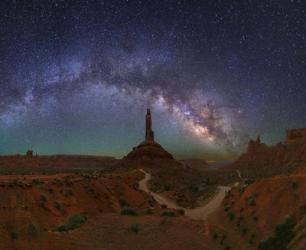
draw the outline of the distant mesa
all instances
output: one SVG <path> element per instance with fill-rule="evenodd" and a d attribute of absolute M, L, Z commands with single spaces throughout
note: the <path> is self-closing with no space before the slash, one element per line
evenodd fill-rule
<path fill-rule="evenodd" d="M 155 142 L 154 137 L 154 132 L 152 128 L 152 118 L 150 109 L 147 109 L 147 111 L 145 119 L 145 140 L 136 147 L 134 147 L 132 151 L 126 156 L 125 155 L 124 159 L 131 160 L 153 159 L 157 158 L 162 159 L 173 159 L 173 156 L 168 152 L 159 144 Z"/>
<path fill-rule="evenodd" d="M 287 129 L 286 132 L 286 136 L 285 143 L 287 144 L 302 143 L 306 143 L 306 128 L 300 128 L 298 129 Z"/>
<path fill-rule="evenodd" d="M 277 174 L 281 174 L 291 172 L 301 165 L 306 164 L 306 128 L 301 128 L 297 129 L 286 129 L 286 135 L 284 143 L 279 143 L 273 146 L 269 146 L 261 142 L 259 135 L 256 140 L 250 140 L 247 147 L 246 151 L 231 165 L 232 168 L 237 169 L 244 172 L 244 174 L 252 174 L 255 172 L 259 175 L 271 176 Z"/>
<path fill-rule="evenodd" d="M 20 167 L 25 168 L 56 168 L 60 169 L 67 168 L 103 168 L 111 167 L 119 161 L 113 157 L 102 156 L 80 155 L 39 155 L 36 153 L 34 154 L 33 150 L 27 150 L 25 154 L 9 155 L 0 155 L 0 167 L 15 169 L 19 170 Z"/>
<path fill-rule="evenodd" d="M 28 150 L 26 153 L 26 157 L 33 157 L 33 150 Z"/>

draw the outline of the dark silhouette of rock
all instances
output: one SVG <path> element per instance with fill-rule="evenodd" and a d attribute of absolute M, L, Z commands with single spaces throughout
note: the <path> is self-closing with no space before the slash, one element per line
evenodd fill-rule
<path fill-rule="evenodd" d="M 146 124 L 145 122 L 146 127 L 145 136 L 145 141 L 149 142 L 153 142 L 154 140 L 154 133 L 152 129 L 152 121 L 150 109 L 147 109 L 146 120 Z"/>
<path fill-rule="evenodd" d="M 29 150 L 26 152 L 26 156 L 29 157 L 33 157 L 33 150 Z"/>
<path fill-rule="evenodd" d="M 286 136 L 285 143 L 279 143 L 273 146 L 268 146 L 261 142 L 260 136 L 255 140 L 250 140 L 247 147 L 246 152 L 240 155 L 238 159 L 230 166 L 233 168 L 238 169 L 247 176 L 257 177 L 264 176 L 271 176 L 291 172 L 301 165 L 306 163 L 306 129 L 292 129 L 286 131 Z"/>
<path fill-rule="evenodd" d="M 35 155 L 31 156 L 31 151 L 25 155 L 8 155 L 0 156 L 0 167 L 11 169 L 13 172 L 16 167 L 17 170 L 21 167 L 25 169 L 36 168 L 46 169 L 51 168 L 58 169 L 81 168 L 102 168 L 104 169 L 110 167 L 119 161 L 112 157 L 97 156 L 83 155 Z"/>
<path fill-rule="evenodd" d="M 255 141 L 251 139 L 250 140 L 248 144 L 247 151 L 247 152 L 251 152 L 259 150 L 264 144 L 261 143 L 261 140 L 259 135 Z"/>
<path fill-rule="evenodd" d="M 287 144 L 296 143 L 300 143 L 305 142 L 306 144 L 306 128 L 301 128 L 299 129 L 287 129 L 286 132 L 286 138 L 285 143 Z"/>
<path fill-rule="evenodd" d="M 168 152 L 159 144 L 154 141 L 154 133 L 152 127 L 152 118 L 151 114 L 150 109 L 147 109 L 147 112 L 145 120 L 145 140 L 136 147 L 134 147 L 132 151 L 126 156 L 125 155 L 124 159 L 133 160 L 137 160 L 156 159 L 173 159 L 173 156 Z"/>

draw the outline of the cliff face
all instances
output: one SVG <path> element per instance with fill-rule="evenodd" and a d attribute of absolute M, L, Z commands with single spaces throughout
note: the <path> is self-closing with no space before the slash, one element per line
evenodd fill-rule
<path fill-rule="evenodd" d="M 231 166 L 231 168 L 238 169 L 243 173 L 245 177 L 257 177 L 272 176 L 277 174 L 288 173 L 294 170 L 299 166 L 304 163 L 306 163 L 306 142 L 300 138 L 296 138 L 295 140 L 290 140 L 290 143 L 287 143 L 288 139 L 287 137 L 285 143 L 280 143 L 274 146 L 268 146 L 261 142 L 259 137 L 256 141 L 250 140 L 246 152 L 241 155 Z"/>

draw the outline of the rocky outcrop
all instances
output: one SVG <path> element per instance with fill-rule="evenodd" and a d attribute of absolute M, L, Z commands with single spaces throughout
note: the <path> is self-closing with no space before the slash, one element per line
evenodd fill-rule
<path fill-rule="evenodd" d="M 231 168 L 238 169 L 247 177 L 253 177 L 272 176 L 278 174 L 287 173 L 295 170 L 299 166 L 304 163 L 306 163 L 306 141 L 298 140 L 299 143 L 293 143 L 292 139 L 290 144 L 288 143 L 288 139 L 293 137 L 287 135 L 285 143 L 279 143 L 273 146 L 268 146 L 260 141 L 260 136 L 255 140 L 250 140 L 246 152 L 241 155 L 231 166 Z"/>
<path fill-rule="evenodd" d="M 173 156 L 168 152 L 159 144 L 155 142 L 143 142 L 132 150 L 125 158 L 125 159 L 134 160 L 138 160 L 159 159 L 173 159 Z"/>
<path fill-rule="evenodd" d="M 168 152 L 159 144 L 154 141 L 154 133 L 152 129 L 152 118 L 151 114 L 150 109 L 147 109 L 147 112 L 145 120 L 145 126 L 146 124 L 145 133 L 145 140 L 136 147 L 134 147 L 132 151 L 126 156 L 122 159 L 127 160 L 143 160 L 164 159 L 173 159 L 173 156 Z"/>
<path fill-rule="evenodd" d="M 228 193 L 223 201 L 222 206 L 216 214 L 211 216 L 210 220 L 208 221 L 210 238 L 212 246 L 211 249 L 223 249 L 224 245 L 227 245 L 229 249 L 249 250 L 262 249 L 283 249 L 298 250 L 305 249 L 306 238 L 304 237 L 306 233 L 306 172 L 301 171 L 299 174 L 295 173 L 287 175 L 276 176 L 259 180 L 251 184 L 241 184 L 233 187 Z M 284 222 L 290 218 L 296 225 L 288 231 L 288 227 L 284 228 Z M 213 246 L 219 243 L 221 238 L 223 244 L 215 248 Z M 265 248 L 257 247 L 265 241 Z M 222 238 L 224 234 L 227 238 Z M 267 241 L 272 244 L 267 245 Z"/>
<path fill-rule="evenodd" d="M 29 157 L 33 157 L 33 150 L 29 150 L 26 152 L 26 156 Z"/>
<path fill-rule="evenodd" d="M 285 142 L 286 144 L 301 143 L 306 143 L 306 128 L 301 128 L 299 129 L 287 129 L 286 132 L 286 138 Z"/>

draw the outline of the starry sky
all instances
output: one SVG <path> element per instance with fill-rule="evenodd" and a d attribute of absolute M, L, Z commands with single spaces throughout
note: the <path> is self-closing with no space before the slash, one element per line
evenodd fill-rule
<path fill-rule="evenodd" d="M 40 154 L 81 154 L 108 155 L 120 158 L 144 139 L 144 117 L 147 107 L 151 109 L 156 140 L 178 158 L 231 159 L 244 150 L 247 140 L 260 134 L 264 143 L 273 144 L 283 140 L 286 128 L 306 127 L 306 0 L 248 0 L 172 1 L 116 0 L 108 1 L 46 0 L 42 1 L 2 0 L 0 4 L 0 154 L 24 153 L 29 147 Z"/>

